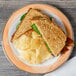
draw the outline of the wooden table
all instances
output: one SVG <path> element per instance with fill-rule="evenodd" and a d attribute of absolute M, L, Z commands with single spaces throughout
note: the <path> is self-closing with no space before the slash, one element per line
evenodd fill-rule
<path fill-rule="evenodd" d="M 7 60 L 5 55 L 4 55 L 2 47 L 2 35 L 3 29 L 5 25 L 5 24 L 10 16 L 11 16 L 12 13 L 18 9 L 29 4 L 36 3 L 43 3 L 55 6 L 56 7 L 62 11 L 69 19 L 72 25 L 74 31 L 75 41 L 76 43 L 76 0 L 41 0 L 43 1 L 39 0 L 0 0 L 0 76 L 42 76 L 44 75 L 33 74 L 25 72 L 20 70 L 12 64 Z M 71 54 L 70 58 L 74 57 L 76 54 L 76 46 L 73 50 L 72 54 Z"/>

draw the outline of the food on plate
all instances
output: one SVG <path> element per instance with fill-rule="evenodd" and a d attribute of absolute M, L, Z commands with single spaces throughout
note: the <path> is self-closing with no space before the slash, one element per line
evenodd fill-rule
<path fill-rule="evenodd" d="M 16 28 L 17 28 L 15 32 L 12 36 L 11 41 L 13 43 L 14 47 L 22 51 L 22 52 L 19 57 L 23 59 L 29 63 L 32 64 L 39 64 L 44 62 L 49 59 L 53 58 L 54 56 L 58 56 L 63 50 L 65 46 L 73 46 L 74 44 L 73 45 L 73 40 L 72 40 L 69 38 L 67 36 L 64 32 L 61 27 L 57 25 L 54 21 L 54 18 L 50 17 L 49 17 L 41 11 L 38 9 L 30 8 L 27 13 L 26 13 L 22 16 L 20 20 L 21 21 L 18 26 L 17 24 L 17 26 Z"/>

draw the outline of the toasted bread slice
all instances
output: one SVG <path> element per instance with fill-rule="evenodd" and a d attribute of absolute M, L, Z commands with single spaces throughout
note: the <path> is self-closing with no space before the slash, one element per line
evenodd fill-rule
<path fill-rule="evenodd" d="M 22 21 L 19 26 L 15 33 L 13 35 L 11 39 L 11 42 L 19 37 L 21 36 L 19 35 L 21 35 L 32 28 L 30 26 L 31 24 L 30 19 L 33 17 L 38 16 L 36 17 L 41 17 L 48 18 L 48 16 L 47 16 L 40 11 L 41 10 L 30 8 Z"/>
<path fill-rule="evenodd" d="M 66 40 L 66 36 L 62 30 L 56 25 L 54 23 L 47 19 L 42 19 L 44 20 L 38 19 L 40 20 L 32 20 L 31 22 L 35 24 L 40 32 L 47 43 L 50 49 L 54 55 L 55 56 L 57 56 L 63 48 L 65 45 Z"/>

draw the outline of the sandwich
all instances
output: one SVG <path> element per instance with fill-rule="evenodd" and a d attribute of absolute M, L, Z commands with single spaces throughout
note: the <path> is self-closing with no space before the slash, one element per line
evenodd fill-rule
<path fill-rule="evenodd" d="M 20 22 L 19 26 L 15 32 L 12 37 L 11 42 L 16 39 L 20 37 L 22 34 L 31 29 L 30 25 L 31 25 L 30 19 L 36 16 L 39 17 L 47 18 L 49 17 L 41 12 L 39 11 L 41 10 L 35 9 L 30 8 L 27 13 L 24 14 L 20 20 L 22 21 Z"/>
<path fill-rule="evenodd" d="M 19 56 L 24 59 L 28 62 L 32 64 L 38 64 L 43 62 L 49 59 L 59 55 L 63 50 L 66 46 L 74 46 L 73 41 L 72 39 L 68 38 L 66 34 L 64 32 L 61 27 L 57 25 L 54 21 L 54 18 L 50 17 L 49 17 L 41 11 L 38 9 L 30 8 L 27 13 L 22 16 L 20 20 L 21 20 L 21 22 L 18 27 L 14 34 L 12 36 L 11 41 L 15 47 L 15 48 L 19 49 L 23 51 L 21 55 Z"/>
<path fill-rule="evenodd" d="M 57 56 L 64 47 L 65 46 L 67 37 L 66 36 L 62 30 L 56 25 L 52 22 L 47 19 L 41 20 L 43 19 L 38 19 L 40 20 L 32 20 L 33 25 L 32 23 L 33 30 L 35 26 L 36 27 L 40 33 L 40 34 L 43 38 L 43 39 L 47 44 L 49 48 L 49 49 L 55 57 L 56 56 Z"/>

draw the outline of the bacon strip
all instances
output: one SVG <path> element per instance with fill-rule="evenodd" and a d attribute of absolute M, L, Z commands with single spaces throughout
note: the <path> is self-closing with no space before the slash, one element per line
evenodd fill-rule
<path fill-rule="evenodd" d="M 72 39 L 68 37 L 66 42 L 66 46 L 74 46 L 74 43 Z"/>

